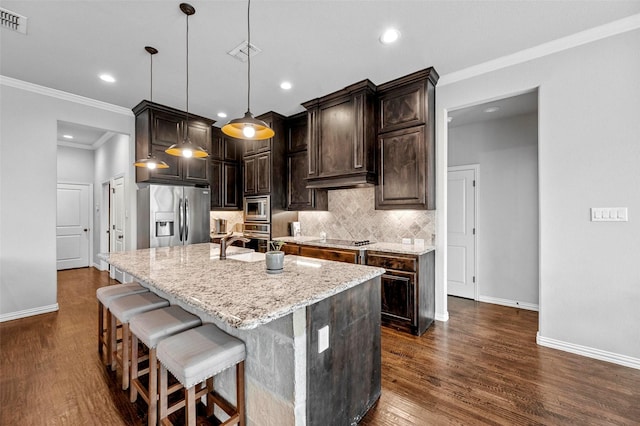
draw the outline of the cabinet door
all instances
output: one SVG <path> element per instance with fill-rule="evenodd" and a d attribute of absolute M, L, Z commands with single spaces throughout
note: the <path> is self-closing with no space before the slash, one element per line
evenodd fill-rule
<path fill-rule="evenodd" d="M 256 183 L 257 161 L 257 157 L 253 156 L 244 159 L 244 180 L 243 178 L 244 186 L 244 191 L 243 191 L 245 195 L 252 195 L 256 193 Z"/>
<path fill-rule="evenodd" d="M 427 183 L 427 167 L 425 153 L 425 126 L 418 127 L 387 133 L 379 136 L 378 141 L 379 167 L 379 183 L 376 189 L 376 209 L 387 209 L 404 208 L 427 209 L 426 193 Z"/>
<path fill-rule="evenodd" d="M 182 165 L 183 169 L 183 179 L 188 182 L 200 184 L 208 184 L 208 162 L 206 158 L 181 158 Z"/>
<path fill-rule="evenodd" d="M 223 207 L 223 176 L 222 172 L 223 168 L 223 163 L 218 160 L 210 160 L 210 182 L 209 180 L 210 188 L 210 205 L 211 209 L 218 209 Z"/>
<path fill-rule="evenodd" d="M 240 209 L 241 199 L 242 197 L 239 190 L 239 184 L 240 168 L 238 164 L 234 162 L 232 163 L 225 162 L 222 169 L 224 186 L 224 201 L 222 208 Z"/>
<path fill-rule="evenodd" d="M 354 155 L 354 144 L 359 143 L 355 140 L 355 122 L 353 106 L 351 100 L 347 99 L 345 101 L 326 107 L 320 109 L 318 124 L 319 126 L 319 141 L 318 176 L 347 173 L 356 170 Z"/>
<path fill-rule="evenodd" d="M 256 173 L 255 177 L 256 183 L 256 192 L 260 194 L 265 194 L 271 192 L 271 156 L 269 152 L 261 154 L 256 157 Z"/>
<path fill-rule="evenodd" d="M 385 132 L 418 125 L 424 124 L 426 120 L 425 101 L 425 86 L 424 82 L 420 82 L 401 88 L 395 88 L 383 94 L 379 97 L 379 132 Z"/>
<path fill-rule="evenodd" d="M 300 210 L 313 208 L 313 189 L 306 189 L 307 165 L 307 151 L 303 151 L 288 155 L 288 159 L 287 169 L 288 173 L 287 192 L 287 202 L 289 210 Z"/>
<path fill-rule="evenodd" d="M 180 117 L 174 114 L 171 114 L 158 111 L 154 111 L 152 114 L 151 145 L 160 145 L 168 147 L 181 141 L 182 137 L 182 122 L 184 117 Z"/>
<path fill-rule="evenodd" d="M 224 135 L 221 130 L 217 128 L 212 129 L 211 149 L 209 152 L 211 159 L 220 160 L 224 159 L 224 146 L 225 144 Z"/>
<path fill-rule="evenodd" d="M 414 294 L 415 288 L 415 274 L 396 271 L 384 273 L 382 277 L 381 294 L 381 306 L 382 314 L 393 319 L 405 321 L 412 323 L 415 317 L 414 307 L 415 305 L 415 298 Z"/>
<path fill-rule="evenodd" d="M 307 120 L 306 114 L 304 115 L 288 121 L 287 126 L 287 151 L 290 153 L 302 151 L 306 150 L 308 145 L 307 141 L 308 137 Z"/>
<path fill-rule="evenodd" d="M 287 242 L 282 248 L 281 250 L 285 253 L 285 255 L 291 254 L 292 255 L 299 255 L 300 253 L 300 247 L 298 244 L 292 243 Z"/>
<path fill-rule="evenodd" d="M 182 181 L 182 163 L 181 158 L 167 154 L 164 150 L 169 146 L 159 145 L 152 145 L 151 148 L 152 155 L 156 157 L 160 161 L 166 162 L 169 166 L 169 168 L 163 169 L 155 169 L 150 174 L 151 178 L 150 181 L 167 182 L 177 182 Z"/>

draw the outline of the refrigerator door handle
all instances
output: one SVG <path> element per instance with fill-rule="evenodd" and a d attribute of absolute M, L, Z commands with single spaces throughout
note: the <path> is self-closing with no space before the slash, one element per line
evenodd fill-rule
<path fill-rule="evenodd" d="M 190 211 L 189 204 L 189 200 L 185 198 L 185 208 L 184 227 L 185 231 L 184 236 L 185 243 L 188 242 L 189 227 Z"/>
<path fill-rule="evenodd" d="M 182 204 L 183 200 L 181 198 L 179 201 L 179 239 L 182 243 L 183 239 L 183 231 L 184 217 Z"/>

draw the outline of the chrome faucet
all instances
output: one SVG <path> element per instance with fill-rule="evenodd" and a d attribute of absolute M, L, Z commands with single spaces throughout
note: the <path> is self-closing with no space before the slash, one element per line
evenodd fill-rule
<path fill-rule="evenodd" d="M 227 258 L 226 253 L 227 247 L 236 241 L 248 242 L 251 241 L 247 238 L 240 236 L 233 237 L 233 233 L 229 233 L 220 239 L 220 250 L 219 259 L 224 260 Z"/>

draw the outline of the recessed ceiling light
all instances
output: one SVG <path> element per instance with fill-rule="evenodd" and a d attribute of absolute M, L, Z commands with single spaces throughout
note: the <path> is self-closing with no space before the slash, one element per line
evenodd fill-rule
<path fill-rule="evenodd" d="M 392 28 L 385 30 L 382 34 L 379 39 L 382 44 L 390 44 L 396 42 L 400 37 L 400 33 L 397 29 L 393 28 Z"/>
<path fill-rule="evenodd" d="M 221 118 L 226 118 L 227 116 L 228 115 L 224 112 L 219 112 L 218 111 L 217 116 Z"/>
<path fill-rule="evenodd" d="M 114 77 L 108 74 L 102 74 L 98 77 L 102 80 L 109 83 L 113 83 L 117 80 Z"/>
<path fill-rule="evenodd" d="M 66 134 L 62 136 L 64 137 L 62 138 L 69 139 L 73 139 L 74 137 L 72 135 Z"/>
<path fill-rule="evenodd" d="M 290 90 L 292 88 L 292 84 L 291 83 L 287 81 L 283 81 L 280 85 L 281 89 L 286 90 Z"/>
<path fill-rule="evenodd" d="M 485 109 L 484 108 L 484 112 L 488 113 L 492 113 L 497 111 L 500 110 L 500 107 L 496 106 L 492 106 L 494 107 L 489 107 Z"/>

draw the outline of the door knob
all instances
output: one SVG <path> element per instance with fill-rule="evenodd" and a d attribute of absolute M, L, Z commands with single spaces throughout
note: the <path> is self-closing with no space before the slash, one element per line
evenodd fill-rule
<path fill-rule="evenodd" d="M 122 239 L 123 237 L 124 236 L 120 235 L 119 234 L 118 239 Z"/>
<path fill-rule="evenodd" d="M 87 232 L 89 230 L 86 228 L 85 227 L 84 232 Z"/>

